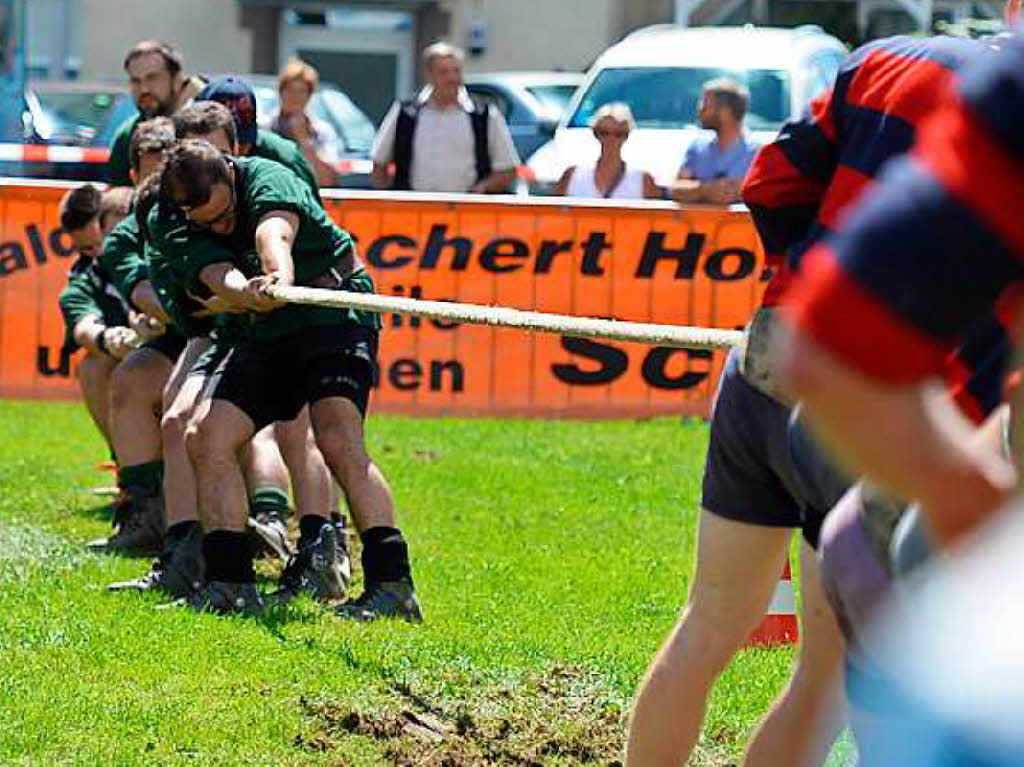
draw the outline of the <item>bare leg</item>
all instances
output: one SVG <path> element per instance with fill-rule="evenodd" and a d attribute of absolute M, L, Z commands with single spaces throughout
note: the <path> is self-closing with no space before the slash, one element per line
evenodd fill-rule
<path fill-rule="evenodd" d="M 160 415 L 162 408 L 164 387 L 172 371 L 172 364 L 164 355 L 151 349 L 141 348 L 128 355 L 114 371 L 110 379 L 110 406 L 109 421 L 115 451 L 122 466 L 132 466 L 161 460 L 161 445 Z"/>
<path fill-rule="evenodd" d="M 845 711 L 841 669 L 844 646 L 841 634 L 825 595 L 819 562 L 815 552 L 804 542 L 801 549 L 802 621 L 801 646 L 791 680 L 753 735 L 745 761 L 749 767 L 778 765 L 813 766 L 823 763 L 843 724 Z"/>
<path fill-rule="evenodd" d="M 208 533 L 219 530 L 244 533 L 248 516 L 247 490 L 238 457 L 243 446 L 254 436 L 254 426 L 250 418 L 239 408 L 226 400 L 214 399 L 201 403 L 187 432 L 186 443 L 189 455 L 196 472 L 199 506 L 204 529 Z"/>
<path fill-rule="evenodd" d="M 629 767 L 684 765 L 696 743 L 713 683 L 762 617 L 778 581 L 792 530 L 733 522 L 702 509 L 699 527 L 696 573 L 687 606 L 668 639 L 655 658 L 640 687 L 629 726 L 626 761 Z"/>
<path fill-rule="evenodd" d="M 317 444 L 332 474 L 341 486 L 348 500 L 355 524 L 360 532 L 376 527 L 396 528 L 396 515 L 394 501 L 389 485 L 377 466 L 372 462 L 365 450 L 362 415 L 352 402 L 342 397 L 330 397 L 314 403 L 309 410 Z"/>
<path fill-rule="evenodd" d="M 313 436 L 308 408 L 304 408 L 299 416 L 291 422 L 278 422 L 274 427 L 278 445 L 291 477 L 296 509 L 300 517 L 311 514 L 329 519 L 333 505 L 333 484 L 329 470 Z"/>
<path fill-rule="evenodd" d="M 185 438 L 187 429 L 197 403 L 203 394 L 208 379 L 201 375 L 187 376 L 188 372 L 202 353 L 209 349 L 210 343 L 207 339 L 192 339 L 180 357 L 164 390 L 164 415 L 161 422 L 162 441 L 165 467 L 164 488 L 168 528 L 180 522 L 198 520 L 198 507 L 196 479 L 186 448 Z"/>
<path fill-rule="evenodd" d="M 77 376 L 87 409 L 94 423 L 101 433 L 110 448 L 114 445 L 110 433 L 108 416 L 109 406 L 109 381 L 118 361 L 105 355 L 86 354 L 79 364 L 77 370 Z"/>

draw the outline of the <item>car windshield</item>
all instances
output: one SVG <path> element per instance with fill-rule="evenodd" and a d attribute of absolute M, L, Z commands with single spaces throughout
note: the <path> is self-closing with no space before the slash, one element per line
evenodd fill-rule
<path fill-rule="evenodd" d="M 311 117 L 327 122 L 336 132 L 344 145 L 345 152 L 365 154 L 370 150 L 375 134 L 375 128 L 367 116 L 343 93 L 332 88 L 321 88 L 313 96 L 308 105 L 308 111 Z M 276 87 L 266 86 L 255 86 L 254 91 L 257 98 L 257 111 L 262 125 L 268 124 L 272 116 L 278 111 L 279 97 Z"/>
<path fill-rule="evenodd" d="M 42 90 L 34 92 L 41 109 L 41 115 L 37 117 L 35 128 L 40 137 L 48 141 L 59 141 L 67 143 L 104 145 L 109 143 L 120 124 L 135 114 L 134 104 L 126 94 L 104 91 L 71 90 L 67 91 Z"/>
<path fill-rule="evenodd" d="M 564 112 L 578 86 L 571 84 L 553 84 L 551 85 L 541 85 L 529 86 L 525 89 L 544 106 L 553 110 L 560 114 Z"/>
<path fill-rule="evenodd" d="M 759 69 L 738 71 L 718 68 L 640 67 L 634 68 L 613 68 L 602 70 L 588 88 L 567 127 L 587 127 L 592 115 L 600 106 L 612 102 L 624 102 L 629 105 L 639 128 L 678 129 L 697 124 L 697 107 L 704 83 L 715 78 L 728 77 L 744 84 L 750 90 L 750 105 L 744 126 L 749 130 L 777 130 L 790 115 L 789 83 L 787 73 L 777 70 Z"/>

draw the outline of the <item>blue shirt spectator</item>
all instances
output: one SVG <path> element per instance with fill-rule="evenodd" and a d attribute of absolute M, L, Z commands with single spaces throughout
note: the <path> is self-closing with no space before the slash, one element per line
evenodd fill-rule
<path fill-rule="evenodd" d="M 695 203 L 730 204 L 740 201 L 740 188 L 758 147 L 751 142 L 741 126 L 749 104 L 749 92 L 744 86 L 727 78 L 718 78 L 704 84 L 697 114 L 699 125 L 709 131 L 695 139 L 686 152 L 684 162 L 671 189 L 671 197 L 681 204 Z"/>

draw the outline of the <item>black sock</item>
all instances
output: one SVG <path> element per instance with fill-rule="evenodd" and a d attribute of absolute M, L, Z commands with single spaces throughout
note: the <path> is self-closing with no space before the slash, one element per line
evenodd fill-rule
<path fill-rule="evenodd" d="M 303 545 L 313 543 L 319 536 L 324 525 L 329 524 L 326 518 L 313 514 L 308 514 L 301 517 L 299 521 L 299 533 L 300 531 L 299 544 L 300 549 Z"/>
<path fill-rule="evenodd" d="M 399 529 L 388 527 L 373 527 L 363 532 L 360 537 L 363 545 L 362 563 L 366 584 L 395 581 L 405 581 L 411 584 L 412 579 L 407 546 Z"/>
<path fill-rule="evenodd" d="M 167 530 L 165 536 L 165 541 L 170 544 L 176 544 L 188 537 L 191 533 L 199 528 L 199 523 L 195 520 L 187 520 L 171 525 Z"/>
<path fill-rule="evenodd" d="M 203 536 L 202 551 L 206 566 L 206 581 L 220 581 L 234 583 L 255 581 L 250 541 L 246 533 L 227 530 L 214 530 Z"/>

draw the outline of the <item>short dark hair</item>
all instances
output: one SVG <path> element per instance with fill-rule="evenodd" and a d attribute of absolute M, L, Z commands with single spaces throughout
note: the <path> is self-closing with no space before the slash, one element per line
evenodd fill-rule
<path fill-rule="evenodd" d="M 132 136 L 130 144 L 130 160 L 132 169 L 137 172 L 141 164 L 142 155 L 159 152 L 163 153 L 176 142 L 175 128 L 170 118 L 164 117 L 155 117 L 138 124 Z"/>
<path fill-rule="evenodd" d="M 107 218 L 112 215 L 116 215 L 120 218 L 126 217 L 130 211 L 134 194 L 133 190 L 128 187 L 112 187 L 102 193 L 99 217 L 99 221 L 101 228 L 105 226 Z"/>
<path fill-rule="evenodd" d="M 727 77 L 721 77 L 706 82 L 703 86 L 703 92 L 710 94 L 715 98 L 717 104 L 725 106 L 734 116 L 737 121 L 742 121 L 748 109 L 749 103 L 749 90 L 741 84 Z"/>
<path fill-rule="evenodd" d="M 224 105 L 216 101 L 197 101 L 179 110 L 172 118 L 175 133 L 178 139 L 210 134 L 218 130 L 224 130 L 230 144 L 234 145 L 237 141 L 237 131 L 235 121 L 231 111 Z"/>
<path fill-rule="evenodd" d="M 141 56 L 152 54 L 157 54 L 161 56 L 169 73 L 173 76 L 179 75 L 184 70 L 184 61 L 180 50 L 170 44 L 160 40 L 148 39 L 139 42 L 128 51 L 124 59 L 123 67 L 126 72 L 133 60 Z"/>
<path fill-rule="evenodd" d="M 102 196 L 100 189 L 92 184 L 87 183 L 68 192 L 61 201 L 59 206 L 61 227 L 70 232 L 84 228 L 94 221 L 99 219 L 101 210 Z"/>
<path fill-rule="evenodd" d="M 160 196 L 178 207 L 192 208 L 206 204 L 210 199 L 212 187 L 218 183 L 231 184 L 230 167 L 227 158 L 215 147 L 207 141 L 200 139 L 185 139 L 174 146 L 167 154 L 161 176 Z"/>

